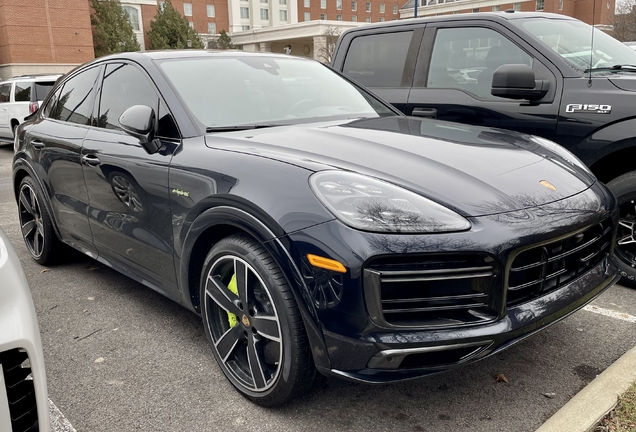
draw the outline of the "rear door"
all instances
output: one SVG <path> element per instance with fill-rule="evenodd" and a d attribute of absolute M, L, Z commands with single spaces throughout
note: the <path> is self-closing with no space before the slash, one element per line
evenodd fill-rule
<path fill-rule="evenodd" d="M 379 30 L 375 29 L 373 33 L 355 32 L 345 37 L 342 43 L 347 50 L 342 62 L 333 66 L 349 77 L 368 88 L 385 100 L 401 110 L 405 109 L 413 77 L 415 62 L 424 30 L 424 26 L 410 26 L 406 28 L 401 28 L 390 27 Z"/>
<path fill-rule="evenodd" d="M 169 203 L 168 172 L 172 156 L 180 142 L 176 126 L 154 84 L 144 70 L 134 63 L 110 63 L 105 66 L 103 79 L 96 104 L 94 125 L 85 138 L 82 153 L 83 169 L 90 202 L 89 217 L 95 245 L 102 258 L 116 265 L 130 276 L 172 297 L 176 282 L 173 258 L 172 216 Z M 148 154 L 136 139 L 123 131 L 118 121 L 122 113 L 132 105 L 145 105 L 154 109 L 158 120 L 157 134 L 164 146 L 156 154 Z"/>
<path fill-rule="evenodd" d="M 550 139 L 555 137 L 557 121 L 561 83 L 556 77 L 557 70 L 541 57 L 539 53 L 504 27 L 496 23 L 482 20 L 438 23 L 427 26 L 418 56 L 414 74 L 413 85 L 406 108 L 402 111 L 406 114 L 483 126 L 504 128 L 543 136 Z M 505 64 L 526 64 L 534 70 L 537 79 L 550 80 L 550 91 L 543 99 L 534 103 L 491 96 L 492 77 L 495 70 Z"/>
<path fill-rule="evenodd" d="M 95 88 L 101 66 L 95 66 L 74 75 L 63 84 L 48 101 L 39 118 L 29 129 L 27 140 L 33 154 L 33 159 L 39 162 L 36 166 L 38 177 L 42 180 L 45 193 L 51 204 L 53 215 L 64 241 L 85 252 L 94 256 L 96 251 L 92 242 L 92 235 L 88 221 L 88 198 L 80 159 L 82 143 L 90 127 L 92 109 L 95 96 Z"/>

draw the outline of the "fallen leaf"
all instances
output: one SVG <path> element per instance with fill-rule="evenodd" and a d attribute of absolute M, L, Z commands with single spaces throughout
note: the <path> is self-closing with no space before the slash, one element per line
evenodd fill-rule
<path fill-rule="evenodd" d="M 100 267 L 92 267 L 88 268 L 88 271 L 94 271 L 99 270 Z"/>
<path fill-rule="evenodd" d="M 542 395 L 546 397 L 551 399 L 555 397 L 556 395 L 556 393 L 548 392 L 550 393 L 542 393 Z"/>
<path fill-rule="evenodd" d="M 88 297 L 87 299 L 92 301 L 93 300 L 96 298 L 92 297 Z"/>
<path fill-rule="evenodd" d="M 94 362 L 97 363 L 102 363 L 106 360 L 102 357 L 97 358 Z"/>
<path fill-rule="evenodd" d="M 580 332 L 583 332 L 585 330 L 582 328 L 577 328 L 576 330 Z"/>
<path fill-rule="evenodd" d="M 495 377 L 496 382 L 502 382 L 507 383 L 509 382 L 507 378 L 506 378 L 504 374 L 500 373 L 493 376 L 494 379 Z"/>
<path fill-rule="evenodd" d="M 48 268 L 43 269 L 40 273 L 44 273 L 50 271 L 50 269 Z"/>

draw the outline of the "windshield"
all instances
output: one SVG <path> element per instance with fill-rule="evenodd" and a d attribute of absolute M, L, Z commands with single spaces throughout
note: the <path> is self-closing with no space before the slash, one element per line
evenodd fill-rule
<path fill-rule="evenodd" d="M 217 129 L 239 125 L 276 125 L 297 123 L 302 121 L 347 118 L 376 117 L 395 114 L 392 110 L 376 99 L 361 90 L 318 62 L 292 58 L 278 58 L 262 56 L 238 56 L 234 58 L 227 57 L 176 59 L 161 62 L 160 66 L 193 114 L 206 128 Z"/>
<path fill-rule="evenodd" d="M 636 52 L 620 42 L 598 29 L 594 29 L 594 51 L 591 55 L 591 43 L 592 27 L 580 21 L 545 19 L 520 20 L 522 27 L 558 54 L 577 71 L 583 72 L 589 69 L 608 68 L 617 65 L 636 65 Z"/>

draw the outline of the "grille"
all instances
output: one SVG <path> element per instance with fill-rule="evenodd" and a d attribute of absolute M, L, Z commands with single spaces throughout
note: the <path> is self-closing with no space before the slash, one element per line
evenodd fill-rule
<path fill-rule="evenodd" d="M 589 270 L 603 260 L 611 251 L 614 228 L 613 219 L 609 218 L 585 230 L 562 239 L 521 252 L 514 260 L 509 273 L 507 301 L 507 306 L 512 306 L 527 301 L 556 289 L 568 283 Z"/>
<path fill-rule="evenodd" d="M 373 260 L 365 269 L 365 293 L 371 317 L 380 324 L 415 327 L 454 325 L 489 321 L 496 318 L 498 308 L 496 296 L 493 295 L 498 280 L 499 268 L 491 257 L 483 255 L 440 255 L 412 257 L 399 256 Z"/>
<path fill-rule="evenodd" d="M 14 349 L 0 353 L 0 363 L 4 378 L 6 393 L 9 405 L 9 411 L 11 419 L 12 432 L 35 432 L 39 430 L 38 423 L 37 408 L 34 385 L 31 373 L 31 369 L 28 364 L 28 355 L 24 350 Z"/>

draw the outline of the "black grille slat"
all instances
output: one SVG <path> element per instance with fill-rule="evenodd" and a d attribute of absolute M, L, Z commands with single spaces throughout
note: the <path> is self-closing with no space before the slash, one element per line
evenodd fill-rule
<path fill-rule="evenodd" d="M 583 274 L 601 262 L 610 251 L 614 225 L 612 219 L 608 219 L 583 231 L 553 242 L 525 250 L 518 254 L 511 265 L 508 275 L 508 291 L 507 306 L 512 306 L 532 299 L 562 286 Z"/>
<path fill-rule="evenodd" d="M 11 420 L 12 432 L 34 432 L 38 430 L 38 421 L 36 397 L 33 379 L 30 377 L 32 373 L 31 368 L 24 363 L 28 360 L 28 356 L 25 351 L 18 349 L 14 349 L 8 351 L 0 352 L 0 363 L 2 369 Z"/>
<path fill-rule="evenodd" d="M 413 327 L 453 325 L 464 323 L 475 323 L 487 321 L 496 317 L 497 306 L 493 303 L 499 300 L 493 294 L 500 268 L 495 265 L 493 259 L 480 254 L 456 255 L 414 256 L 404 255 L 399 259 L 395 256 L 385 259 L 376 259 L 366 267 L 366 283 L 376 286 L 376 293 L 379 297 L 376 309 L 388 324 Z"/>

